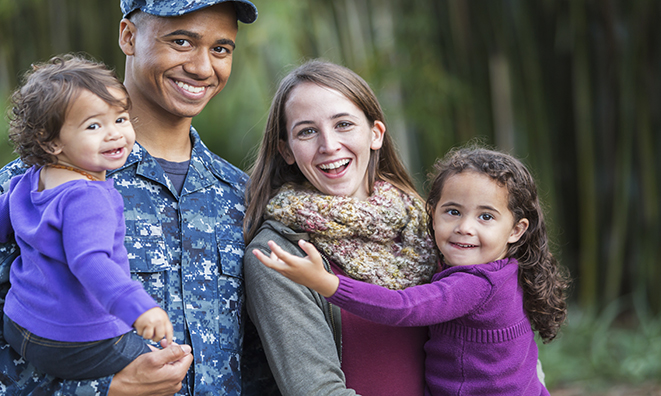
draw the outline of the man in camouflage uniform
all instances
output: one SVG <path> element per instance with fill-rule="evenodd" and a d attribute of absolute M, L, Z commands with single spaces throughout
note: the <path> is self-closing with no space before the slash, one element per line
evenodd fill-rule
<path fill-rule="evenodd" d="M 164 1 L 120 0 L 124 18 L 120 23 L 120 47 L 127 56 L 125 82 L 133 103 L 131 117 L 138 141 L 123 167 L 108 174 L 125 200 L 126 244 L 133 275 L 169 314 L 174 326 L 176 345 L 141 356 L 114 376 L 86 381 L 64 381 L 40 373 L 7 345 L 0 332 L 0 394 L 115 395 L 167 394 L 198 395 L 241 395 L 240 371 L 242 346 L 244 289 L 242 276 L 244 195 L 245 174 L 208 150 L 191 124 L 192 117 L 198 114 L 213 96 L 221 91 L 229 77 L 238 26 L 237 21 L 252 23 L 257 17 L 257 9 L 248 0 L 170 0 Z M 4 297 L 9 286 L 8 275 L 16 246 L 0 247 L 0 297 Z M 0 185 L 3 193 L 12 175 L 26 171 L 16 160 L 0 170 Z"/>

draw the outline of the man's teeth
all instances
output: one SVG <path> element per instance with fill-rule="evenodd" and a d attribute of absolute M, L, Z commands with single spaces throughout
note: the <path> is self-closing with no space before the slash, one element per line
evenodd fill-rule
<path fill-rule="evenodd" d="M 330 170 L 339 168 L 348 164 L 350 160 L 346 159 L 342 159 L 344 160 L 339 160 L 328 164 L 324 164 L 318 166 L 324 170 Z"/>
<path fill-rule="evenodd" d="M 176 84 L 181 88 L 192 93 L 199 93 L 201 92 L 206 88 L 202 87 L 198 87 L 192 86 L 182 82 L 177 82 Z"/>

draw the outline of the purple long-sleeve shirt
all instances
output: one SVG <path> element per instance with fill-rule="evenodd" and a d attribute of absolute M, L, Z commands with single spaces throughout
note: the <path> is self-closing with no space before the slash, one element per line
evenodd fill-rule
<path fill-rule="evenodd" d="M 339 288 L 329 301 L 357 315 L 379 323 L 401 326 L 430 326 L 430 338 L 425 347 L 426 355 L 426 395 L 550 395 L 539 381 L 536 370 L 538 352 L 532 329 L 523 307 L 523 294 L 518 282 L 518 262 L 513 259 L 505 259 L 486 264 L 450 267 L 434 275 L 432 283 L 408 288 L 404 290 L 392 290 L 340 276 Z"/>
<path fill-rule="evenodd" d="M 38 185 L 40 169 L 33 167 L 24 174 L 13 178 L 8 192 L 0 196 L 0 242 L 6 242 L 12 231 L 20 248 L 20 255 L 11 266 L 10 277 L 11 287 L 6 297 L 4 311 L 13 321 L 38 336 L 58 341 L 77 342 L 93 341 L 115 337 L 130 331 L 133 323 L 144 312 L 158 305 L 145 291 L 140 283 L 131 279 L 127 254 L 124 244 L 125 228 L 122 197 L 114 188 L 112 179 L 105 182 L 77 180 L 64 183 L 54 188 L 38 192 Z"/>

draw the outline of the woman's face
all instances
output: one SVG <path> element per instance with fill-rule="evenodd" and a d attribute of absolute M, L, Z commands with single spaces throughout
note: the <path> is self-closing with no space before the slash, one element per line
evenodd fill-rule
<path fill-rule="evenodd" d="M 375 121 L 372 126 L 363 111 L 338 91 L 311 83 L 301 83 L 293 89 L 285 105 L 286 124 L 288 141 L 280 141 L 279 151 L 289 165 L 296 164 L 309 182 L 323 194 L 339 196 L 347 196 L 365 200 L 368 196 L 367 171 L 371 150 L 381 149 L 386 126 L 380 121 Z"/>

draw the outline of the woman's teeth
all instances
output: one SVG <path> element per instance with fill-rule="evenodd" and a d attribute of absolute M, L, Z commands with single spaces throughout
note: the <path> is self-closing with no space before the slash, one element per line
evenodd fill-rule
<path fill-rule="evenodd" d="M 339 160 L 331 163 L 319 165 L 319 167 L 323 170 L 331 170 L 339 168 L 348 164 L 350 160 L 346 159 L 342 159 L 344 160 Z"/>

